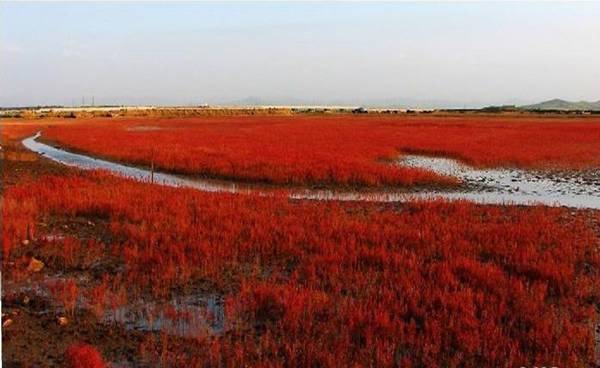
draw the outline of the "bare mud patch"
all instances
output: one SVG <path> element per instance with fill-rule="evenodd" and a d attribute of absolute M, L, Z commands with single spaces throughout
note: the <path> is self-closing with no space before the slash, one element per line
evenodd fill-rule
<path fill-rule="evenodd" d="M 570 172 L 558 172 L 530 171 L 506 168 L 498 169 L 484 169 L 471 167 L 453 159 L 412 155 L 407 155 L 397 162 L 401 166 L 425 169 L 443 175 L 459 178 L 473 191 L 479 191 L 487 193 L 491 196 L 522 198 L 529 198 L 544 203 L 550 203 L 554 201 L 558 203 L 573 204 L 577 207 L 585 207 L 587 203 L 595 207 L 600 199 L 600 181 L 596 180 L 600 175 L 600 171 Z"/>

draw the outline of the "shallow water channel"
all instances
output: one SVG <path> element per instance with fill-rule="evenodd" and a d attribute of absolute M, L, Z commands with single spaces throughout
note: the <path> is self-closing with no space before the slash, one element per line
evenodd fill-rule
<path fill-rule="evenodd" d="M 600 209 L 600 182 L 593 179 L 600 175 L 594 175 L 587 179 L 581 176 L 550 174 L 513 169 L 479 169 L 468 166 L 453 159 L 408 155 L 397 161 L 398 165 L 421 168 L 440 174 L 458 178 L 465 183 L 465 187 L 452 191 L 420 190 L 405 192 L 344 192 L 328 190 L 289 190 L 289 197 L 295 199 L 346 201 L 403 202 L 424 199 L 466 200 L 484 204 L 502 204 L 563 206 L 577 208 Z M 175 187 L 187 187 L 209 192 L 222 192 L 248 194 L 266 196 L 273 195 L 275 191 L 264 189 L 258 190 L 233 182 L 225 183 L 202 179 L 190 178 L 166 173 L 156 172 L 70 152 L 36 141 L 42 135 L 39 133 L 22 141 L 23 145 L 30 150 L 57 162 L 83 169 L 105 170 L 126 177 L 146 182 Z"/>

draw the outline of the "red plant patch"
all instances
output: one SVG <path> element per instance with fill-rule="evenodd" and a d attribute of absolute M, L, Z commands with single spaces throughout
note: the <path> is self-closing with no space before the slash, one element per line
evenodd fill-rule
<path fill-rule="evenodd" d="M 175 289 L 185 293 L 194 284 L 210 285 L 225 296 L 225 332 L 214 337 L 183 340 L 161 334 L 159 342 L 144 345 L 145 355 L 169 365 L 191 366 L 254 365 L 277 366 L 412 366 L 447 367 L 518 366 L 526 365 L 591 366 L 594 360 L 594 335 L 595 307 L 600 301 L 600 261 L 598 233 L 588 213 L 557 208 L 480 206 L 468 203 L 423 202 L 400 205 L 300 202 L 284 199 L 207 193 L 144 184 L 100 174 L 47 177 L 40 181 L 9 188 L 4 195 L 3 243 L 14 241 L 33 218 L 20 219 L 17 203 L 26 199 L 37 216 L 53 215 L 107 219 L 114 242 L 106 246 L 123 264 L 88 293 L 101 316 L 102 309 L 127 304 L 127 296 L 141 295 L 158 300 L 168 298 Z M 66 306 L 73 298 L 72 288 L 62 287 Z M 6 262 L 18 244 L 5 247 Z"/>
<path fill-rule="evenodd" d="M 104 368 L 106 365 L 99 352 L 93 346 L 85 344 L 73 344 L 66 349 L 65 356 L 66 368 Z"/>
<path fill-rule="evenodd" d="M 454 181 L 417 169 L 400 167 L 391 163 L 405 152 L 455 157 L 477 166 L 516 166 L 528 168 L 567 168 L 580 169 L 600 166 L 600 118 L 495 117 L 467 116 L 404 116 L 400 117 L 378 116 L 347 116 L 237 117 L 225 118 L 81 120 L 76 123 L 51 126 L 44 131 L 44 137 L 68 148 L 138 165 L 153 166 L 161 170 L 209 177 L 292 185 L 340 185 L 364 187 L 435 184 L 452 185 Z"/>

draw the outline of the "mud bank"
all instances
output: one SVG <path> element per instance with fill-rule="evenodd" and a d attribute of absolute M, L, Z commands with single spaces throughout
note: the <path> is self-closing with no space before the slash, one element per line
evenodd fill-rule
<path fill-rule="evenodd" d="M 506 199 L 511 202 L 520 203 L 532 201 L 544 204 L 551 204 L 585 208 L 598 208 L 600 200 L 600 182 L 596 180 L 597 175 L 571 175 L 548 172 L 519 170 L 506 168 L 500 169 L 484 169 L 471 167 L 453 159 L 412 155 L 408 155 L 397 161 L 399 165 L 429 170 L 438 174 L 460 178 L 472 190 L 467 194 L 482 195 L 493 203 Z"/>

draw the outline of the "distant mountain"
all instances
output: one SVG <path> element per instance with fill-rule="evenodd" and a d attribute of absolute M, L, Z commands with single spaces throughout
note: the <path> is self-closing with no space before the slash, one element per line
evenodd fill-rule
<path fill-rule="evenodd" d="M 217 105 L 232 106 L 284 106 L 309 105 L 316 105 L 313 103 L 309 103 L 303 100 L 292 98 L 263 98 L 254 96 L 250 96 L 245 98 L 236 100 L 231 100 L 217 103 Z"/>
<path fill-rule="evenodd" d="M 261 97 L 252 96 L 241 99 L 216 102 L 215 105 L 232 106 L 349 106 L 371 108 L 414 108 L 433 109 L 437 108 L 441 109 L 448 108 L 481 108 L 489 105 L 489 103 L 484 101 L 459 101 L 440 99 L 424 99 L 404 98 L 400 97 L 396 98 L 381 98 L 377 99 L 371 98 L 348 98 L 344 99 L 338 98 L 322 99 L 312 98 L 276 97 L 267 98 Z M 503 104 L 520 105 L 527 101 L 517 100 L 511 100 L 503 101 Z"/>
<path fill-rule="evenodd" d="M 591 102 L 583 101 L 573 102 L 560 99 L 553 99 L 536 104 L 520 106 L 521 109 L 530 110 L 591 110 L 600 111 L 600 100 L 595 102 Z"/>

